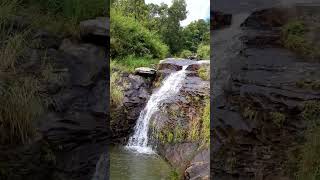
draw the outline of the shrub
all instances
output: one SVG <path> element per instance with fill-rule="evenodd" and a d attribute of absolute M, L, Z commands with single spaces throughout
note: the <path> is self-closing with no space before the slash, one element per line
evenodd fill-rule
<path fill-rule="evenodd" d="M 184 50 L 180 53 L 180 57 L 183 58 L 190 58 L 188 57 L 192 56 L 192 52 L 188 50 Z"/>
<path fill-rule="evenodd" d="M 163 58 L 167 55 L 168 51 L 168 47 L 162 42 L 156 33 L 152 32 L 147 29 L 132 17 L 124 17 L 121 13 L 114 11 L 116 10 L 111 10 L 110 37 L 111 35 L 110 46 L 110 51 L 111 57 L 125 57 L 131 55 L 139 57 L 144 57 L 146 56 L 156 58 Z"/>
<path fill-rule="evenodd" d="M 209 45 L 201 44 L 200 44 L 197 50 L 197 54 L 200 59 L 210 59 L 210 47 Z"/>

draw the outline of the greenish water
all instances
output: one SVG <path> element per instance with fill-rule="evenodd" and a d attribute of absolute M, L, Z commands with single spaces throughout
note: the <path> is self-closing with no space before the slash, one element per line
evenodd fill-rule
<path fill-rule="evenodd" d="M 116 147 L 111 147 L 110 156 L 110 180 L 165 180 L 169 179 L 170 171 L 171 173 L 171 168 L 162 158 L 157 155 L 153 154 L 141 154 L 128 150 L 123 147 L 119 146 L 114 146 Z"/>

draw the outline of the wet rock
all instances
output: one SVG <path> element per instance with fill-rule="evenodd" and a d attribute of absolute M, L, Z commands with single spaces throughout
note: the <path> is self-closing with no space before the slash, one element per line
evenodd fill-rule
<path fill-rule="evenodd" d="M 109 178 L 107 169 L 108 171 L 109 167 L 108 169 L 109 166 L 109 163 L 107 153 L 106 155 L 105 153 L 101 155 L 99 160 L 96 166 L 96 170 L 92 179 L 90 180 L 108 180 Z"/>
<path fill-rule="evenodd" d="M 208 149 L 201 151 L 195 156 L 191 162 L 189 167 L 186 169 L 185 174 L 185 179 L 195 180 L 198 179 L 209 180 L 210 178 L 210 170 L 209 165 L 210 153 L 209 149 Z"/>
<path fill-rule="evenodd" d="M 97 17 L 96 19 L 92 19 L 80 22 L 80 28 L 81 36 L 84 41 L 99 45 L 106 47 L 108 47 L 109 41 L 109 29 L 110 27 L 109 18 L 105 17 Z"/>

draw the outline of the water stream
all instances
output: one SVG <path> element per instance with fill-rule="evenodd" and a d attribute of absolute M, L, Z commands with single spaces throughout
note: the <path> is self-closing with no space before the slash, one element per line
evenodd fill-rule
<path fill-rule="evenodd" d="M 151 96 L 144 109 L 140 113 L 137 123 L 134 129 L 134 134 L 130 138 L 126 147 L 131 150 L 137 151 L 138 153 L 153 154 L 154 152 L 152 148 L 152 143 L 150 142 L 148 137 L 149 133 L 149 126 L 150 120 L 153 114 L 158 111 L 162 101 L 174 96 L 178 94 L 186 76 L 186 68 L 189 66 L 185 65 L 187 66 L 183 66 L 182 70 L 172 73 L 164 80 L 161 87 L 155 92 Z"/>

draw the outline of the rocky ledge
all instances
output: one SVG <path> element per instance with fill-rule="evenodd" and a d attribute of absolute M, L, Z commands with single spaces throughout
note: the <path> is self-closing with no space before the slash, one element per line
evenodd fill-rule
<path fill-rule="evenodd" d="M 236 58 L 231 59 L 230 78 L 224 85 L 224 93 L 214 98 L 213 114 L 214 119 L 211 125 L 212 146 L 211 163 L 211 176 L 221 180 L 260 179 L 268 180 L 275 179 L 293 179 L 288 172 L 289 160 L 289 155 L 295 151 L 304 138 L 304 131 L 306 124 L 300 115 L 303 110 L 304 103 L 313 100 L 320 100 L 320 88 L 301 85 L 305 82 L 312 84 L 320 78 L 320 64 L 316 61 L 311 61 L 283 47 L 281 43 L 280 28 L 289 20 L 298 17 L 310 18 L 307 12 L 320 7 L 298 5 L 290 8 L 275 8 L 256 11 L 249 16 L 242 24 L 244 35 L 242 39 L 245 46 Z"/>

